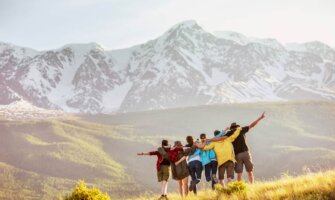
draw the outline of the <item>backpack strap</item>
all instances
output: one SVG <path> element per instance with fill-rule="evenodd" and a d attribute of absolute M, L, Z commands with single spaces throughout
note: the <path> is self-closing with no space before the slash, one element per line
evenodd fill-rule
<path fill-rule="evenodd" d="M 165 150 L 165 149 L 161 147 L 160 146 L 157 150 L 162 157 L 167 160 L 169 160 L 169 158 L 168 154 Z"/>

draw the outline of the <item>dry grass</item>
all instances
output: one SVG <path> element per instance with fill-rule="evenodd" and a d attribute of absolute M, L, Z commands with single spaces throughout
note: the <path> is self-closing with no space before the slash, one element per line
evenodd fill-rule
<path fill-rule="evenodd" d="M 216 191 L 207 190 L 199 192 L 197 196 L 191 194 L 186 198 L 180 198 L 178 194 L 174 193 L 168 195 L 170 200 L 223 200 L 225 199 L 234 200 L 295 200 L 301 199 L 308 200 L 331 200 L 335 199 L 335 170 L 331 170 L 333 171 L 322 172 L 295 177 L 286 176 L 276 181 L 257 182 L 253 185 L 249 185 L 245 190 L 238 192 L 234 192 L 230 194 L 225 190 L 219 187 Z M 134 198 L 140 200 L 144 200 L 157 199 L 158 195 L 155 198 L 148 194 L 141 197 Z"/>

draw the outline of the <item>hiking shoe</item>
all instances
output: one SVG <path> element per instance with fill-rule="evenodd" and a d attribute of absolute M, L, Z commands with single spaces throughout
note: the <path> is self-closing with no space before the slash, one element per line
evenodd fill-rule
<path fill-rule="evenodd" d="M 193 191 L 196 185 L 194 181 L 192 180 L 191 180 L 189 188 L 189 191 Z"/>
<path fill-rule="evenodd" d="M 215 185 L 216 183 L 213 179 L 212 182 L 211 187 L 212 185 L 212 190 L 215 190 Z"/>
<path fill-rule="evenodd" d="M 197 187 L 195 183 L 194 186 L 193 192 L 196 196 L 197 192 Z"/>

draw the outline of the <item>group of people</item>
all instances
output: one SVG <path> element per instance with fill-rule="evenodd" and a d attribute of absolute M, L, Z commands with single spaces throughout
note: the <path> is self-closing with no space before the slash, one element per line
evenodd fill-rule
<path fill-rule="evenodd" d="M 205 133 L 200 134 L 200 139 L 194 140 L 192 136 L 187 136 L 186 139 L 187 144 L 184 147 L 180 141 L 175 141 L 173 146 L 170 146 L 167 140 L 162 140 L 161 146 L 156 151 L 136 153 L 139 155 L 157 155 L 157 160 L 156 165 L 158 182 L 161 184 L 161 197 L 158 199 L 167 199 L 167 194 L 168 180 L 170 176 L 170 170 L 171 168 L 172 178 L 178 181 L 179 185 L 179 192 L 182 197 L 187 196 L 188 192 L 191 191 L 197 194 L 197 184 L 200 184 L 203 169 L 204 169 L 206 181 L 211 183 L 211 186 L 214 191 L 215 187 L 215 184 L 225 185 L 225 173 L 227 184 L 234 180 L 234 169 L 237 174 L 237 180 L 241 182 L 242 178 L 243 166 L 246 170 L 248 175 L 248 180 L 251 185 L 254 181 L 253 168 L 254 167 L 249 149 L 246 142 L 246 133 L 251 129 L 256 126 L 257 123 L 265 117 L 264 111 L 261 116 L 249 125 L 242 127 L 236 123 L 233 123 L 223 131 L 215 130 L 214 133 L 214 138 L 208 139 Z M 191 177 L 190 186 L 188 183 L 188 177 Z"/>

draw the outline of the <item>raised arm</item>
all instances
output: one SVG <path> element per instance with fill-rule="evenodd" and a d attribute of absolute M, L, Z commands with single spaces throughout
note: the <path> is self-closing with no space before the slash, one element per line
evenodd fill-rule
<path fill-rule="evenodd" d="M 263 112 L 261 116 L 249 125 L 249 129 L 250 129 L 257 125 L 259 121 L 263 119 L 264 117 L 265 119 L 265 112 Z"/>

